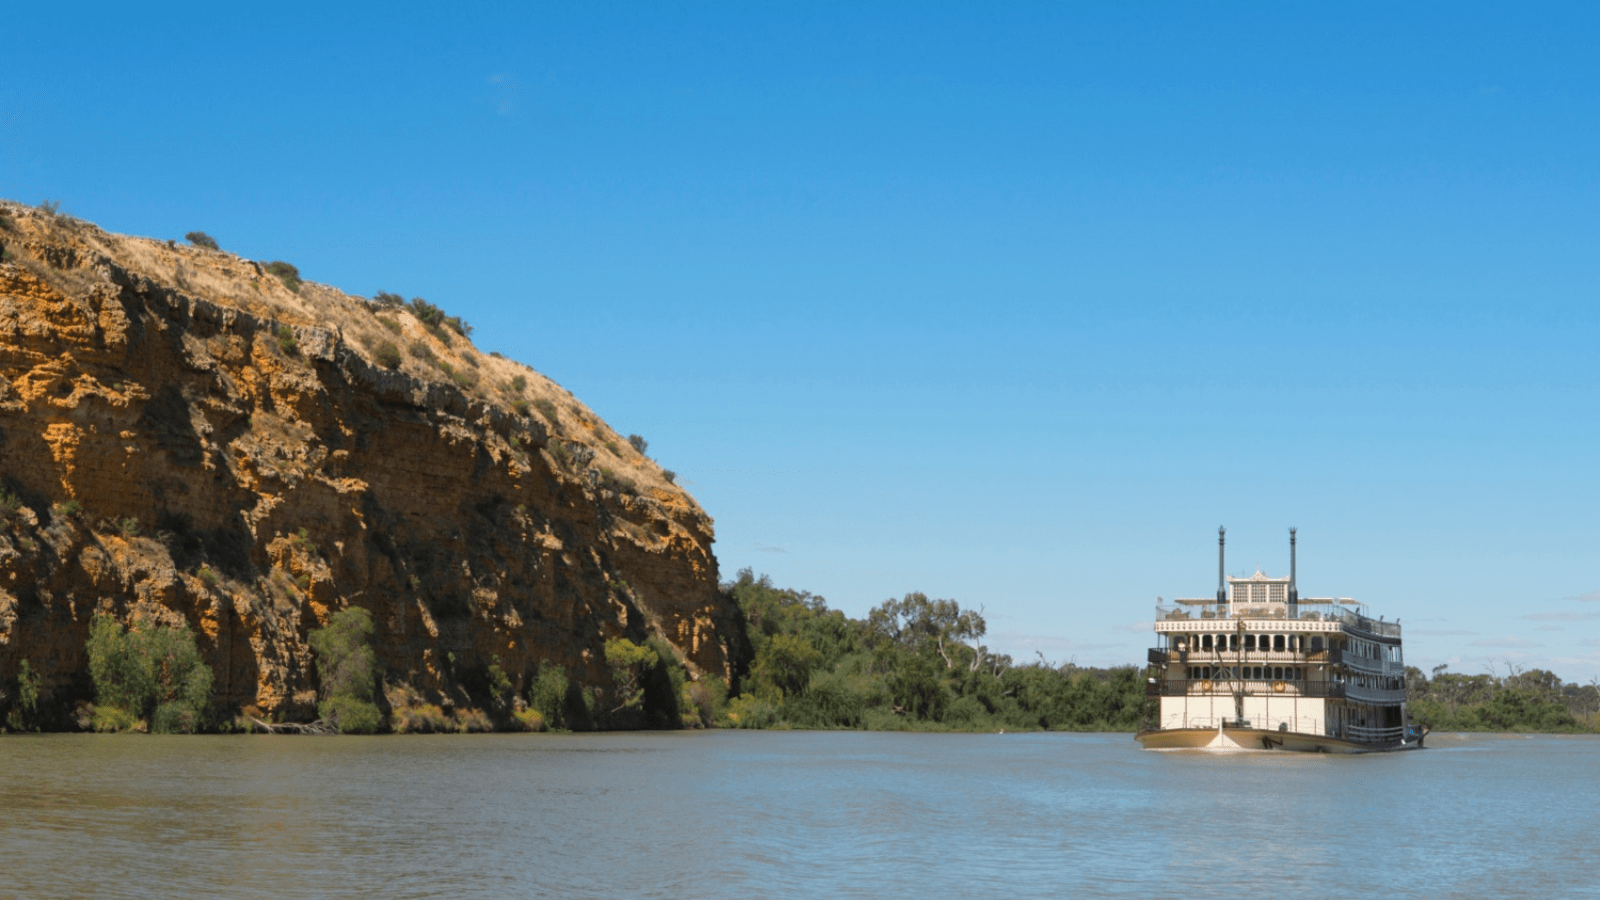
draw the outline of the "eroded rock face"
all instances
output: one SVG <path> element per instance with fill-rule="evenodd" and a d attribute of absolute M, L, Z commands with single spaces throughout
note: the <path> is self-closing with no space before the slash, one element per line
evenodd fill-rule
<path fill-rule="evenodd" d="M 426 327 L 410 314 L 307 283 L 294 293 L 252 262 L 224 253 L 108 234 L 91 226 L 8 204 L 0 228 L 9 261 L 0 264 L 0 472 L 10 499 L 0 506 L 0 682 L 9 685 L 24 658 L 58 704 L 89 696 L 83 644 L 94 613 L 193 626 L 214 672 L 221 705 L 302 719 L 314 716 L 315 688 L 306 634 L 349 604 L 372 611 L 386 682 L 406 684 L 436 703 L 474 705 L 471 687 L 491 663 L 522 679 L 549 660 L 584 685 L 608 685 L 602 647 L 609 637 L 661 635 L 678 648 L 692 673 L 729 677 L 749 653 L 737 613 L 719 591 L 711 520 L 686 493 L 561 388 L 515 362 L 479 354 L 461 336 Z M 392 369 L 378 363 L 385 343 L 407 350 Z"/>

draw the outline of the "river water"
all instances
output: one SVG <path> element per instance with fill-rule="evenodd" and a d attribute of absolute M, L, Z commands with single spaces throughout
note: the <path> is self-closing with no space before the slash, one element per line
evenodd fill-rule
<path fill-rule="evenodd" d="M 1388 897 L 1475 898 L 1600 896 L 1599 737 L 1432 735 L 1426 751 L 1351 757 L 1253 752 L 1142 751 L 1128 735 L 1011 734 L 985 735 L 719 731 L 690 733 L 348 737 L 8 736 L 0 744 L 0 897 L 355 897 L 366 898 L 639 897 L 702 898 L 829 897 L 1331 897 L 1359 892 Z"/>

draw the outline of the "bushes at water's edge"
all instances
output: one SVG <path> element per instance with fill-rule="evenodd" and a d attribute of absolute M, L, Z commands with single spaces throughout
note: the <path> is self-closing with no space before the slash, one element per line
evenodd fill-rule
<path fill-rule="evenodd" d="M 205 727 L 211 702 L 213 674 L 200 655 L 192 632 L 186 627 L 151 626 L 141 623 L 127 630 L 109 616 L 99 615 L 92 621 L 86 648 L 97 700 L 92 711 L 92 725 L 98 731 L 149 730 L 158 733 L 193 733 Z"/>
<path fill-rule="evenodd" d="M 347 733 L 374 733 L 383 725 L 383 716 L 373 700 L 378 675 L 375 655 L 369 643 L 374 631 L 370 612 L 358 607 L 352 607 L 333 614 L 326 627 L 310 632 L 309 643 L 315 656 L 322 697 L 318 709 L 321 716 L 341 731 Z"/>
<path fill-rule="evenodd" d="M 1450 673 L 1442 665 L 1434 669 L 1431 680 L 1416 667 L 1407 667 L 1408 712 L 1416 721 L 1438 731 L 1590 732 L 1600 730 L 1600 685 L 1565 684 L 1551 672 L 1537 669 L 1522 671 L 1512 667 L 1504 677 L 1494 672 L 1477 675 Z"/>
<path fill-rule="evenodd" d="M 882 604 L 864 620 L 851 619 L 810 593 L 774 587 L 770 580 L 746 570 L 724 587 L 744 614 L 756 655 L 740 694 L 715 710 L 718 723 L 733 727 L 862 728 L 882 730 L 1025 730 L 1132 731 L 1139 721 L 1145 697 L 1138 668 L 1093 669 L 1032 663 L 1020 665 L 982 645 L 987 626 L 980 612 L 961 609 L 958 603 L 914 594 Z"/>

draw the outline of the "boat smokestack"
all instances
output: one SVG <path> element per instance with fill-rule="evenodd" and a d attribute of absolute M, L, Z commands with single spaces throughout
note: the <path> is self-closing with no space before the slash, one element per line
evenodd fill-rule
<path fill-rule="evenodd" d="M 1217 594 L 1217 603 L 1227 603 L 1224 570 L 1225 527 L 1219 526 L 1219 576 Z"/>
<path fill-rule="evenodd" d="M 1289 527 L 1291 558 L 1290 576 L 1288 590 L 1288 602 L 1293 604 L 1298 602 L 1296 575 L 1296 527 Z"/>

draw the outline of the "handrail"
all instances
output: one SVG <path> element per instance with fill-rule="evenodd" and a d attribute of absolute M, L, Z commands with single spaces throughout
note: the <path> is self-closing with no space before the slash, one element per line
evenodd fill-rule
<path fill-rule="evenodd" d="M 1404 688 L 1391 689 L 1383 688 L 1369 688 L 1347 681 L 1344 685 L 1345 696 L 1354 701 L 1384 704 L 1397 703 L 1405 700 L 1407 692 Z"/>
<path fill-rule="evenodd" d="M 1374 728 L 1355 726 L 1338 727 L 1313 717 L 1250 717 L 1243 720 L 1220 716 L 1191 716 L 1186 718 L 1181 712 L 1159 718 L 1156 730 L 1195 729 L 1227 729 L 1248 728 L 1322 737 L 1331 737 L 1368 744 L 1400 743 L 1409 735 L 1406 727 Z"/>
<path fill-rule="evenodd" d="M 1358 726 L 1345 726 L 1343 730 L 1347 735 L 1361 741 L 1371 743 L 1399 742 L 1404 738 L 1406 730 L 1404 726 L 1385 728 L 1374 728 Z"/>
<path fill-rule="evenodd" d="M 1329 609 L 1320 604 L 1315 608 L 1306 608 L 1299 604 L 1279 603 L 1222 603 L 1169 605 L 1164 600 L 1156 606 L 1156 621 L 1228 620 L 1233 619 L 1270 619 L 1335 622 L 1376 635 L 1399 638 L 1401 634 L 1400 623 L 1375 620 L 1348 609 Z"/>
<path fill-rule="evenodd" d="M 1320 727 L 1320 720 L 1314 717 L 1252 717 L 1245 719 L 1242 726 L 1239 720 L 1233 717 L 1193 716 L 1186 718 L 1179 712 L 1161 718 L 1158 723 L 1159 729 L 1224 729 L 1245 727 L 1277 732 L 1286 725 L 1289 733 L 1320 736 L 1326 734 Z"/>
<path fill-rule="evenodd" d="M 1280 682 L 1268 680 L 1254 680 L 1230 681 L 1226 678 L 1212 679 L 1163 679 L 1157 678 L 1146 683 L 1146 696 L 1229 695 L 1234 694 L 1234 685 L 1242 684 L 1242 695 L 1247 696 L 1270 696 L 1284 698 L 1296 697 L 1317 699 L 1324 698 L 1341 698 L 1346 696 L 1346 684 L 1321 681 L 1283 681 L 1284 691 L 1277 691 L 1274 686 Z M 1208 683 L 1212 686 L 1208 692 L 1202 686 Z"/>

